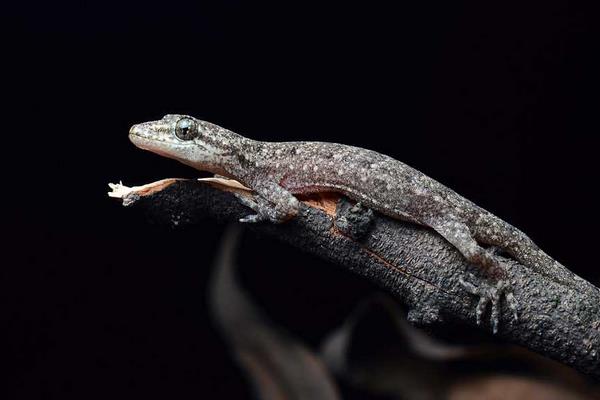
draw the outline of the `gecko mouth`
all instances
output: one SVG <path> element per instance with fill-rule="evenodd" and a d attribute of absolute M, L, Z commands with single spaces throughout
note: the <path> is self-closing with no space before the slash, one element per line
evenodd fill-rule
<path fill-rule="evenodd" d="M 130 132 L 129 137 L 130 141 L 137 147 L 143 150 L 146 150 L 157 154 L 163 156 L 170 158 L 174 158 L 173 150 L 172 148 L 178 145 L 167 140 L 161 140 L 157 138 L 149 138 L 149 137 L 140 135 L 136 133 Z"/>
<path fill-rule="evenodd" d="M 143 136 L 133 132 L 129 132 L 129 138 L 132 143 L 137 147 L 138 147 L 144 150 L 152 150 L 156 148 L 156 142 L 160 142 L 159 141 L 155 139 L 151 139 L 145 136 Z M 153 147 L 151 144 L 155 144 Z"/>
<path fill-rule="evenodd" d="M 206 151 L 208 150 L 199 143 L 194 143 L 193 141 L 183 142 L 179 140 L 174 140 L 170 138 L 163 138 L 152 135 L 151 137 L 143 131 L 136 130 L 134 126 L 130 131 L 129 136 L 129 140 L 137 147 L 143 150 L 149 151 L 164 157 L 175 159 L 181 162 L 187 163 L 186 157 L 181 156 L 186 153 L 188 148 L 193 145 L 197 150 Z"/>

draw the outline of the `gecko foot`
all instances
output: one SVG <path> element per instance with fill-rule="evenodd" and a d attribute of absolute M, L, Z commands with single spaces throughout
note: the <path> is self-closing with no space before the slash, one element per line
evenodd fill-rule
<path fill-rule="evenodd" d="M 482 283 L 478 286 L 472 283 L 465 281 L 462 277 L 458 280 L 465 290 L 471 294 L 479 297 L 479 301 L 476 310 L 477 325 L 481 325 L 482 317 L 489 303 L 491 302 L 491 320 L 493 333 L 496 334 L 498 330 L 501 303 L 501 299 L 504 294 L 508 308 L 512 311 L 514 321 L 518 321 L 517 307 L 517 303 L 512 292 L 509 289 L 509 283 L 504 280 L 498 280 L 495 286 Z M 476 280 L 476 278 L 470 273 L 470 280 Z"/>
<path fill-rule="evenodd" d="M 299 203 L 297 199 L 291 195 L 285 202 L 273 203 L 259 195 L 256 195 L 250 198 L 247 194 L 235 193 L 235 195 L 240 202 L 242 204 L 255 212 L 240 219 L 239 221 L 243 223 L 254 223 L 264 221 L 268 221 L 272 223 L 283 223 L 295 215 L 298 211 Z"/>
<path fill-rule="evenodd" d="M 254 223 L 259 222 L 265 220 L 262 218 L 257 214 L 251 214 L 239 219 L 239 222 L 244 223 Z"/>
<path fill-rule="evenodd" d="M 254 199 L 243 194 L 235 193 L 234 194 L 241 204 L 257 212 L 256 214 L 250 214 L 246 216 L 239 219 L 239 222 L 246 223 L 253 223 L 260 222 L 266 219 L 262 216 L 261 217 L 260 211 L 261 207 Z"/>

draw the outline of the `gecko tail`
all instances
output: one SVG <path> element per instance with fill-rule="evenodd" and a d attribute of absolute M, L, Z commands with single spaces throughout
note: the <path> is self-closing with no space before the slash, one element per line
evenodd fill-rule
<path fill-rule="evenodd" d="M 574 282 L 581 279 L 575 274 L 542 250 L 527 236 L 523 233 L 523 237 L 518 242 L 511 245 L 507 248 L 508 253 L 525 266 L 559 284 L 572 287 Z"/>
<path fill-rule="evenodd" d="M 584 280 L 578 276 L 538 247 L 533 240 L 523 232 L 506 222 L 489 213 L 490 222 L 492 226 L 501 226 L 503 233 L 500 240 L 496 237 L 481 237 L 482 241 L 498 247 L 502 249 L 518 262 L 529 268 L 533 271 L 540 274 L 557 283 L 569 287 L 573 287 L 576 282 Z"/>

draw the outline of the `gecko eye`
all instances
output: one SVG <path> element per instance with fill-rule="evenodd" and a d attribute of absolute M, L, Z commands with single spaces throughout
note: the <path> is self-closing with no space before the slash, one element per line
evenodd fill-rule
<path fill-rule="evenodd" d="M 175 127 L 175 133 L 178 138 L 182 140 L 190 140 L 197 136 L 197 129 L 196 122 L 190 118 L 185 117 L 178 120 Z"/>

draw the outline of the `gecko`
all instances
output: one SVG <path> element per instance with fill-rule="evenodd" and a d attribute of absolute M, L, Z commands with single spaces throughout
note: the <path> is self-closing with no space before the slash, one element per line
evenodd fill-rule
<path fill-rule="evenodd" d="M 440 183 L 400 161 L 372 150 L 337 143 L 304 141 L 292 142 L 268 142 L 250 139 L 215 124 L 185 115 L 169 114 L 158 120 L 132 125 L 129 134 L 130 140 L 138 147 L 181 162 L 196 169 L 239 181 L 254 192 L 253 198 L 237 195 L 240 201 L 254 212 L 239 220 L 246 223 L 265 221 L 281 223 L 293 218 L 300 210 L 300 201 L 295 196 L 321 192 L 338 192 L 365 206 L 393 218 L 431 228 L 457 249 L 468 262 L 481 267 L 497 284 L 478 286 L 461 278 L 458 282 L 470 293 L 480 297 L 476 310 L 477 324 L 481 324 L 481 318 L 487 306 L 491 302 L 491 317 L 494 333 L 498 325 L 500 298 L 504 297 L 514 319 L 518 320 L 516 301 L 506 279 L 506 265 L 490 248 L 500 249 L 530 269 L 564 285 L 568 285 L 576 276 L 540 249 L 526 234 Z"/>

